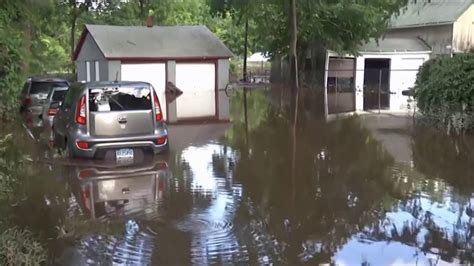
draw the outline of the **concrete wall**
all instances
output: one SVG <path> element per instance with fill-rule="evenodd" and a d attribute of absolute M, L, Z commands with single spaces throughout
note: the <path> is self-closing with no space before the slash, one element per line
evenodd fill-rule
<path fill-rule="evenodd" d="M 432 56 L 444 55 L 452 53 L 449 46 L 452 46 L 453 36 L 453 25 L 441 25 L 437 26 L 431 26 L 419 27 L 400 29 L 389 29 L 385 35 L 386 37 L 411 38 L 415 38 L 419 37 L 425 41 L 429 46 L 431 46 L 433 51 Z"/>
<path fill-rule="evenodd" d="M 356 110 L 359 111 L 363 110 L 363 103 L 364 99 L 363 88 L 364 90 L 365 59 L 390 59 L 390 92 L 392 93 L 390 96 L 390 111 L 402 111 L 407 109 L 407 103 L 408 97 L 402 95 L 402 91 L 408 89 L 414 85 L 419 68 L 422 64 L 430 58 L 430 53 L 387 53 L 385 54 L 362 54 L 357 59 L 356 65 L 358 70 L 356 73 Z"/>
<path fill-rule="evenodd" d="M 109 80 L 108 69 L 108 62 L 105 58 L 103 54 L 95 42 L 89 34 L 87 34 L 84 42 L 76 60 L 77 74 L 78 81 L 85 81 L 87 78 L 87 71 L 86 62 L 89 62 L 90 70 L 90 77 L 91 81 L 96 81 L 96 66 L 95 62 L 98 61 L 99 65 L 98 69 L 99 73 L 99 80 Z"/>
<path fill-rule="evenodd" d="M 453 43 L 453 47 L 455 52 L 464 52 L 474 48 L 474 5 L 470 5 L 472 6 L 461 16 L 459 18 L 454 24 Z"/>

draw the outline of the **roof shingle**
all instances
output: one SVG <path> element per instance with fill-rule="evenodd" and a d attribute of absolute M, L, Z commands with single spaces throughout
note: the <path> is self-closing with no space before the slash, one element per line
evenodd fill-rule
<path fill-rule="evenodd" d="M 229 58 L 233 56 L 232 52 L 205 26 L 156 26 L 152 27 L 138 26 L 121 26 L 99 25 L 86 25 L 86 31 L 91 35 L 106 58 L 111 59 L 123 59 L 130 58 L 137 59 L 141 58 L 146 59 L 182 59 Z"/>
<path fill-rule="evenodd" d="M 433 0 L 429 1 L 421 0 L 416 1 L 410 0 L 410 3 L 402 10 L 398 16 L 394 16 L 391 21 L 389 27 L 393 29 L 400 28 L 415 27 L 433 25 L 440 25 L 453 23 L 473 4 L 473 0 Z"/>

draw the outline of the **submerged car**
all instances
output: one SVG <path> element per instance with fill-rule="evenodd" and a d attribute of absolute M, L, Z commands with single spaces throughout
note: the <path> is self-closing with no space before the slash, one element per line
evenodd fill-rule
<path fill-rule="evenodd" d="M 49 138 L 48 140 L 52 142 L 52 127 L 54 118 L 58 111 L 60 106 L 64 100 L 65 94 L 67 93 L 68 87 L 53 87 L 47 97 L 43 106 L 43 112 L 41 118 L 43 122 L 44 132 Z"/>
<path fill-rule="evenodd" d="M 150 151 L 155 154 L 167 152 L 169 148 L 167 127 L 164 121 L 159 100 L 154 88 L 148 83 L 142 82 L 98 82 L 94 83 L 76 83 L 70 86 L 64 101 L 60 107 L 53 123 L 53 134 L 54 146 L 60 149 L 65 157 L 100 158 L 108 159 L 113 158 L 118 161 L 132 159 L 139 153 Z"/>
<path fill-rule="evenodd" d="M 27 125 L 32 128 L 41 128 L 43 125 L 43 121 L 41 117 L 43 110 L 43 106 L 46 102 L 48 95 L 53 88 L 58 87 L 69 87 L 69 82 L 63 79 L 43 77 L 33 77 L 28 79 L 25 83 L 20 96 L 20 112 L 24 117 L 27 121 Z"/>

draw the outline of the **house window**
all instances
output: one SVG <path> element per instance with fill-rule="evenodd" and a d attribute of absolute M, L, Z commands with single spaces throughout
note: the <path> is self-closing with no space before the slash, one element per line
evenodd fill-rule
<path fill-rule="evenodd" d="M 99 61 L 95 61 L 95 79 L 96 81 L 100 81 L 100 77 L 99 66 Z"/>
<path fill-rule="evenodd" d="M 91 81 L 91 68 L 90 61 L 86 61 L 86 81 L 89 82 Z"/>

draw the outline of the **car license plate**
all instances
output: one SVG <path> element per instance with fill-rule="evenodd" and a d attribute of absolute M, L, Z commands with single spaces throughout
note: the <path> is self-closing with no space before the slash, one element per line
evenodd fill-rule
<path fill-rule="evenodd" d="M 116 160 L 119 161 L 127 161 L 133 159 L 134 155 L 134 153 L 133 149 L 118 149 L 120 150 L 116 150 Z"/>

